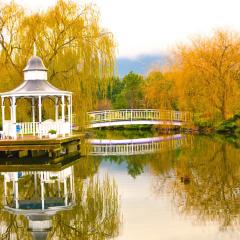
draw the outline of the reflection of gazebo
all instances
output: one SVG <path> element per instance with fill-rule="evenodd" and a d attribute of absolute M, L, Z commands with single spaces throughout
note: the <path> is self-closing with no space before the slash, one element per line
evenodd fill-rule
<path fill-rule="evenodd" d="M 70 210 L 75 204 L 75 196 L 74 181 L 73 168 L 72 166 L 58 172 L 39 171 L 41 172 L 6 172 L 1 174 L 4 176 L 4 209 L 9 212 L 15 215 L 24 215 L 28 220 L 28 231 L 32 233 L 33 239 L 39 239 L 37 240 L 47 239 L 48 232 L 52 229 L 52 217 L 60 211 Z M 21 180 L 23 180 L 27 178 L 32 175 L 34 178 L 34 188 L 35 196 L 29 200 L 27 196 L 23 200 L 23 196 L 19 196 L 19 188 L 23 189 L 26 191 L 30 190 L 21 184 Z M 58 187 L 57 191 L 58 197 L 45 197 L 47 184 L 49 188 L 49 186 L 53 186 L 57 183 Z M 41 195 L 40 199 L 36 194 L 40 188 Z M 10 194 L 13 190 L 13 196 Z M 9 184 L 12 188 L 7 187 Z"/>
<path fill-rule="evenodd" d="M 59 134 L 71 134 L 72 118 L 72 93 L 67 91 L 62 91 L 50 84 L 47 80 L 47 70 L 44 65 L 41 58 L 34 56 L 30 58 L 24 72 L 24 82 L 18 87 L 11 91 L 0 94 L 1 95 L 2 117 L 3 135 L 12 137 L 16 138 L 18 133 L 24 134 L 28 134 L 42 136 L 48 134 L 49 130 L 55 130 Z M 17 119 L 16 110 L 18 99 L 30 99 L 32 104 L 32 122 L 18 122 Z M 45 98 L 51 98 L 55 103 L 55 121 L 50 121 L 42 122 L 42 103 Z M 10 120 L 5 120 L 5 102 L 6 98 L 10 100 Z M 36 114 L 35 103 L 38 107 L 38 119 L 36 122 Z M 61 115 L 61 119 L 59 119 L 59 105 L 61 102 Z M 67 117 L 65 117 L 65 105 L 67 105 Z"/>

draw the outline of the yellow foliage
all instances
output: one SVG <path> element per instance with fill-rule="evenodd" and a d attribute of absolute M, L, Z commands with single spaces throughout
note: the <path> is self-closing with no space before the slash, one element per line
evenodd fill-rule
<path fill-rule="evenodd" d="M 240 106 L 238 101 L 239 93 L 239 81 L 240 59 L 239 49 L 240 47 L 240 38 L 239 34 L 225 31 L 216 31 L 212 38 L 202 38 L 200 37 L 193 39 L 190 45 L 180 45 L 175 52 L 175 63 L 172 69 L 173 75 L 175 75 L 176 89 L 179 100 L 180 108 L 187 108 L 192 111 L 197 112 L 204 112 L 210 114 L 212 117 L 217 115 L 222 118 L 226 119 L 238 110 Z"/>
<path fill-rule="evenodd" d="M 72 1 L 58 0 L 55 6 L 54 6 L 47 11 L 36 14 L 27 15 L 22 7 L 12 2 L 11 3 L 0 6 L 0 65 L 1 69 L 0 76 L 0 91 L 6 91 L 14 88 L 23 80 L 22 71 L 33 52 L 33 45 L 36 44 L 37 48 L 37 55 L 43 59 L 44 63 L 48 69 L 48 78 L 51 83 L 64 90 L 73 91 L 74 112 L 79 116 L 78 122 L 84 123 L 84 118 L 85 112 L 94 108 L 96 104 L 98 90 L 105 92 L 109 83 L 109 79 L 114 74 L 115 51 L 115 43 L 112 34 L 102 29 L 99 23 L 99 13 L 95 6 L 91 5 L 80 6 L 76 2 Z M 45 110 L 46 118 L 50 114 L 46 105 Z"/>
<path fill-rule="evenodd" d="M 145 104 L 147 108 L 166 109 L 172 109 L 174 106 L 174 96 L 173 92 L 174 86 L 174 82 L 170 79 L 169 79 L 167 75 L 163 75 L 160 71 L 156 70 L 152 71 L 150 71 L 143 85 L 143 89 L 145 101 Z"/>

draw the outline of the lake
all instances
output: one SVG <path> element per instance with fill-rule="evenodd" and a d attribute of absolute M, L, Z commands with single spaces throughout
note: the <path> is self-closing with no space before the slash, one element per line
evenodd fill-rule
<path fill-rule="evenodd" d="M 9 166 L 1 167 L 0 190 L 1 201 L 0 224 L 0 239 L 76 239 L 159 240 L 188 240 L 193 239 L 224 240 L 240 238 L 239 226 L 240 204 L 240 149 L 235 145 L 218 136 L 213 137 L 176 134 L 159 136 L 156 132 L 136 131 L 101 131 L 94 135 L 90 134 L 90 145 L 86 144 L 88 155 L 77 160 L 57 167 L 43 166 L 33 170 L 20 165 L 12 173 Z"/>

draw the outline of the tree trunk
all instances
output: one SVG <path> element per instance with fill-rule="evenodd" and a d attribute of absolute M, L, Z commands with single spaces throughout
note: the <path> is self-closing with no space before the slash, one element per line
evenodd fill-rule
<path fill-rule="evenodd" d="M 227 120 L 228 116 L 227 108 L 226 93 L 224 93 L 222 104 L 221 111 L 223 119 L 223 120 Z"/>

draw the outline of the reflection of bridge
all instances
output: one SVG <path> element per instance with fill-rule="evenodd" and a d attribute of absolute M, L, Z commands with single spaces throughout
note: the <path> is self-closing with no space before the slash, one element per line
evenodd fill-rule
<path fill-rule="evenodd" d="M 182 146 L 186 138 L 180 134 L 176 134 L 176 135 L 161 137 L 146 138 L 134 139 L 114 140 L 102 139 L 93 139 L 89 140 L 91 146 L 90 155 L 110 156 L 117 155 L 119 156 L 124 155 L 135 155 L 148 154 L 156 152 L 159 152 L 167 150 L 173 150 L 178 148 Z"/>
<path fill-rule="evenodd" d="M 88 113 L 90 125 L 89 127 L 92 128 L 112 126 L 131 125 L 158 125 L 177 126 L 181 126 L 185 124 L 191 120 L 191 114 L 188 112 L 170 111 L 166 110 L 148 109 L 122 109 L 120 110 L 109 110 L 90 112 Z"/>

